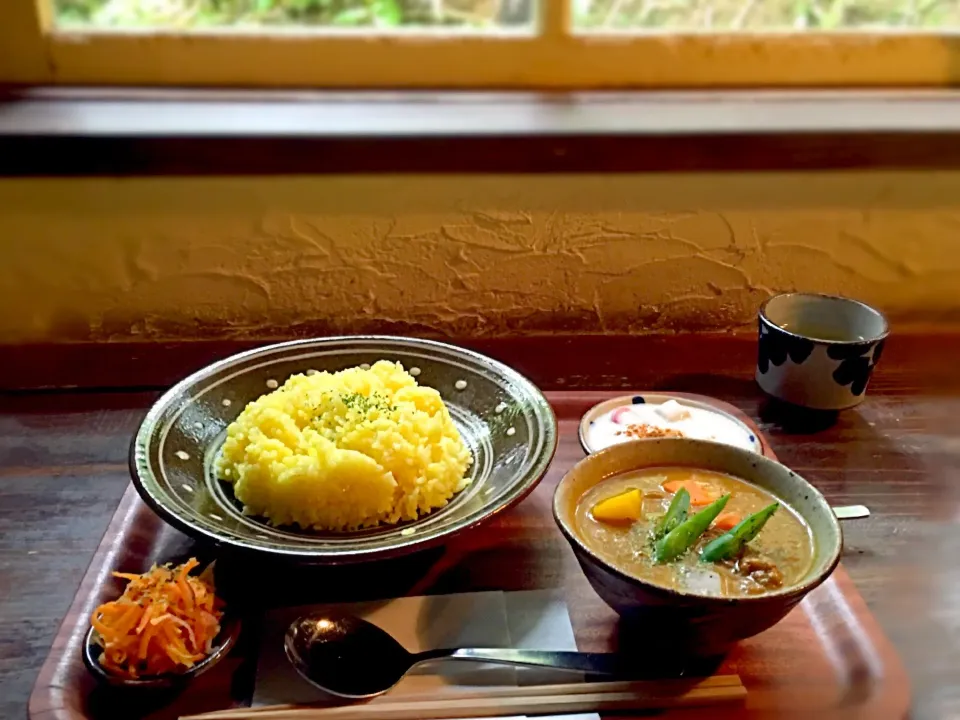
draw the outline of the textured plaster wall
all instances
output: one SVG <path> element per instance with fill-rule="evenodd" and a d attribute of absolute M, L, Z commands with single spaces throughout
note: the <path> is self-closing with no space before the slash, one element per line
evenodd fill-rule
<path fill-rule="evenodd" d="M 954 319 L 960 296 L 960 172 L 729 175 L 447 176 L 155 179 L 41 179 L 0 181 L 0 342 L 229 336 L 283 336 L 301 332 L 376 330 L 498 334 L 562 328 L 598 331 L 661 331 L 734 328 L 752 323 L 758 304 L 773 292 L 800 289 L 849 294 L 877 304 L 901 319 Z"/>

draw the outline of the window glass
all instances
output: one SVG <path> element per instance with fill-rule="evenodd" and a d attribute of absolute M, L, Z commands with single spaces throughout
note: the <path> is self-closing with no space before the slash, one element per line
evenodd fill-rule
<path fill-rule="evenodd" d="M 956 0 L 573 0 L 575 22 L 578 29 L 632 29 L 650 31 L 831 31 L 844 30 L 933 29 L 960 26 L 960 2 Z"/>
<path fill-rule="evenodd" d="M 122 28 L 158 29 L 191 31 L 223 28 L 258 30 L 353 28 L 387 29 L 394 28 L 462 28 L 479 30 L 532 25 L 532 0 L 54 0 L 56 25 L 64 29 L 89 28 L 115 29 Z"/>

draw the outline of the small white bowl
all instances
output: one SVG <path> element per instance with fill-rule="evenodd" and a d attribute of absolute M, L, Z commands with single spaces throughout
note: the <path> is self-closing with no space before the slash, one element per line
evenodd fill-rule
<path fill-rule="evenodd" d="M 579 441 L 586 453 L 591 454 L 612 445 L 628 442 L 636 438 L 624 436 L 611 442 L 609 436 L 606 442 L 590 438 L 602 433 L 608 435 L 607 419 L 613 410 L 628 406 L 638 413 L 637 421 L 661 427 L 677 429 L 689 438 L 717 442 L 764 454 L 762 442 L 756 431 L 730 413 L 718 408 L 706 400 L 701 400 L 680 394 L 644 392 L 616 397 L 595 405 L 582 416 L 579 427 Z M 656 409 L 672 400 L 691 414 L 694 422 L 706 420 L 714 424 L 713 431 L 698 428 L 689 421 L 670 422 L 660 416 Z"/>

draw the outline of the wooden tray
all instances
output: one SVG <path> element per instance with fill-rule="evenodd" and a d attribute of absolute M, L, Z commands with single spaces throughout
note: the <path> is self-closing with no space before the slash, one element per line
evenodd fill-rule
<path fill-rule="evenodd" d="M 481 528 L 453 539 L 448 546 L 383 563 L 377 569 L 355 567 L 299 569 L 294 583 L 281 565 L 231 564 L 230 557 L 218 557 L 218 576 L 229 578 L 256 577 L 258 581 L 248 594 L 251 611 L 246 614 L 244 635 L 231 657 L 189 686 L 182 694 L 160 705 L 140 697 L 121 697 L 112 689 L 98 687 L 81 662 L 80 648 L 91 612 L 101 602 L 120 593 L 109 573 L 114 570 L 141 572 L 151 564 L 190 552 L 210 554 L 159 519 L 144 505 L 132 486 L 127 490 L 101 542 L 38 677 L 28 707 L 32 720 L 172 719 L 182 714 L 248 704 L 252 688 L 259 609 L 283 604 L 343 601 L 497 589 L 506 591 L 555 587 L 564 588 L 580 650 L 613 651 L 619 644 L 617 616 L 593 593 L 552 519 L 551 505 L 554 488 L 564 473 L 584 455 L 576 437 L 579 418 L 591 405 L 616 394 L 609 392 L 548 392 L 559 422 L 559 447 L 547 476 L 526 500 Z M 811 717 L 861 717 L 876 720 L 905 717 L 909 708 L 909 683 L 902 664 L 841 565 L 825 584 L 812 593 L 782 622 L 770 630 L 735 647 L 715 672 L 739 674 L 748 690 L 746 705 L 701 710 L 705 718 Z M 744 420 L 763 438 L 755 424 L 734 407 L 715 400 L 716 405 Z M 689 710 L 664 713 L 671 716 L 697 712 Z M 766 441 L 765 453 L 774 457 Z"/>

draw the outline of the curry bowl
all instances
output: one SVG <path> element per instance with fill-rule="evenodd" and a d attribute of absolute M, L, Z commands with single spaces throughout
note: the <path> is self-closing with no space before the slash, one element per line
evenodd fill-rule
<path fill-rule="evenodd" d="M 309 339 L 270 345 L 229 357 L 194 373 L 166 392 L 149 411 L 132 441 L 130 467 L 136 489 L 147 504 L 165 521 L 198 540 L 216 543 L 221 549 L 265 555 L 277 560 L 315 564 L 341 564 L 396 557 L 442 543 L 455 534 L 472 528 L 521 500 L 537 485 L 552 459 L 557 443 L 556 420 L 547 399 L 529 380 L 507 366 L 482 355 L 452 345 L 413 338 L 381 336 L 356 336 Z M 400 363 L 423 385 L 437 390 L 474 461 L 467 470 L 469 483 L 442 507 L 416 519 L 357 531 L 323 532 L 287 525 L 273 525 L 264 519 L 246 514 L 229 485 L 216 476 L 215 463 L 225 441 L 228 426 L 250 402 L 283 384 L 290 376 L 368 366 L 382 359 Z"/>
<path fill-rule="evenodd" d="M 702 440 L 669 438 L 640 440 L 616 445 L 585 457 L 566 474 L 555 489 L 554 516 L 561 531 L 570 544 L 587 579 L 601 598 L 622 617 L 625 628 L 638 630 L 644 644 L 657 651 L 693 655 L 716 655 L 724 652 L 734 643 L 757 634 L 776 624 L 810 592 L 824 582 L 838 565 L 842 548 L 842 531 L 830 505 L 815 487 L 784 465 L 745 449 Z M 780 587 L 753 594 L 731 596 L 674 586 L 644 578 L 636 570 L 614 562 L 608 548 L 591 545 L 576 512 L 584 496 L 599 484 L 622 475 L 668 468 L 687 469 L 730 476 L 777 500 L 806 531 L 809 540 L 809 556 L 803 570 Z"/>

